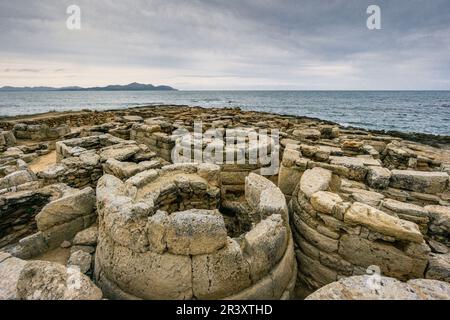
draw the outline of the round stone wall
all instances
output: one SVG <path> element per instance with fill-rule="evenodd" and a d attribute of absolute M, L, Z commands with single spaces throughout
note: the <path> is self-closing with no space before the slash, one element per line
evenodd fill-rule
<path fill-rule="evenodd" d="M 99 216 L 99 236 L 95 266 L 96 279 L 106 296 L 113 299 L 289 299 L 294 288 L 297 272 L 286 202 L 283 194 L 273 183 L 259 175 L 251 174 L 246 178 L 245 190 L 248 213 L 253 219 L 249 229 L 231 237 L 224 217 L 220 212 L 220 191 L 219 187 L 220 167 L 210 164 L 177 164 L 164 167 L 160 170 L 145 171 L 123 182 L 114 176 L 106 175 L 100 179 L 97 188 L 97 204 Z"/>

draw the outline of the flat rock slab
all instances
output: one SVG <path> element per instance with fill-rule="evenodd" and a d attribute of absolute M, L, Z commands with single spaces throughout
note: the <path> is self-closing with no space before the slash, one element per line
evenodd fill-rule
<path fill-rule="evenodd" d="M 355 202 L 345 214 L 344 217 L 344 221 L 351 224 L 360 225 L 364 226 L 376 232 L 389 236 L 391 236 L 399 240 L 405 240 L 420 243 L 423 241 L 423 237 L 419 230 L 418 226 L 414 223 L 394 217 L 365 204 Z"/>
<path fill-rule="evenodd" d="M 427 193 L 432 194 L 441 193 L 445 191 L 448 187 L 449 179 L 449 175 L 445 172 L 428 172 L 408 170 L 392 170 L 392 176 L 390 182 L 390 186 L 394 188 L 398 188 L 413 191 Z"/>
<path fill-rule="evenodd" d="M 445 282 L 435 280 L 419 279 L 411 280 L 405 283 L 392 278 L 384 277 L 377 278 L 372 276 L 355 276 L 339 280 L 321 288 L 306 298 L 306 300 L 450 300 L 450 284 Z"/>

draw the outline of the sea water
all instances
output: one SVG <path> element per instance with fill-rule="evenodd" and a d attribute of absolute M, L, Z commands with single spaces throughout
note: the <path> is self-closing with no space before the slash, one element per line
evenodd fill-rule
<path fill-rule="evenodd" d="M 415 132 L 450 135 L 450 91 L 138 91 L 64 92 L 47 91 L 49 92 L 0 92 L 0 116 L 8 116 L 41 113 L 49 111 L 62 111 L 87 109 L 98 110 L 117 109 L 150 104 L 180 104 L 193 106 L 214 107 L 239 107 L 245 110 L 263 111 L 282 114 L 312 117 L 333 121 L 345 126 L 349 126 L 380 130 L 396 130 L 406 132 Z"/>

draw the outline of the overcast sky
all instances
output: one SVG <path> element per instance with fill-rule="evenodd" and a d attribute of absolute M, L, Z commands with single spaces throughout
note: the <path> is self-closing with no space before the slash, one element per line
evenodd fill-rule
<path fill-rule="evenodd" d="M 370 0 L 291 0 L 211 0 L 207 1 L 139 0 L 70 0 L 0 0 L 0 85 L 29 86 L 47 85 L 51 86 L 124 84 L 136 81 L 142 83 L 165 84 L 181 89 L 298 89 L 302 90 L 353 89 L 450 89 L 450 0 Z M 369 30 L 366 25 L 367 8 L 371 3 L 381 6 L 382 30 Z M 81 30 L 70 30 L 66 27 L 67 7 L 76 3 L 81 9 Z"/>

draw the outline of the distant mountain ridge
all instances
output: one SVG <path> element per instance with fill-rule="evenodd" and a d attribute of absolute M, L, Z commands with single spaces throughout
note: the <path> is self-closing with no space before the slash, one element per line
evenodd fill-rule
<path fill-rule="evenodd" d="M 103 87 L 91 87 L 85 88 L 77 86 L 63 87 L 59 88 L 49 87 L 19 87 L 5 86 L 0 88 L 0 91 L 8 91 L 12 92 L 23 91 L 82 91 L 178 91 L 174 88 L 166 85 L 155 86 L 151 84 L 142 84 L 134 82 L 127 85 L 110 85 Z"/>

